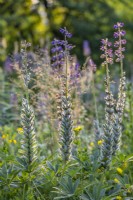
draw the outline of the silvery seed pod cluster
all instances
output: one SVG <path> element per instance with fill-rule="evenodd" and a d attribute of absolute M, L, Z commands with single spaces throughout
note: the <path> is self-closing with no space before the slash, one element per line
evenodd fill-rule
<path fill-rule="evenodd" d="M 62 91 L 61 102 L 61 118 L 60 135 L 60 141 L 59 141 L 61 148 L 60 146 L 61 156 L 63 161 L 66 162 L 69 160 L 71 153 L 71 144 L 73 139 L 73 135 L 72 126 L 73 125 L 71 113 L 71 102 L 69 93 L 66 97 L 66 79 L 64 76 L 63 86 L 64 86 Z"/>
<path fill-rule="evenodd" d="M 114 27 L 118 31 L 114 33 L 114 37 L 119 39 L 116 42 L 115 40 L 114 47 L 118 49 L 115 50 L 115 56 L 118 58 L 114 60 L 120 63 L 121 75 L 118 91 L 118 99 L 114 100 L 113 94 L 110 90 L 110 78 L 108 66 L 112 64 L 113 64 L 113 52 L 111 48 L 109 48 L 112 44 L 106 39 L 101 41 L 102 43 L 101 49 L 104 53 L 100 57 L 106 60 L 103 62 L 103 66 L 106 66 L 106 71 L 105 90 L 106 94 L 105 103 L 106 107 L 105 110 L 105 114 L 104 135 L 104 142 L 102 148 L 102 154 L 101 159 L 103 168 L 107 168 L 108 167 L 111 161 L 112 157 L 112 155 L 115 155 L 120 148 L 121 139 L 122 131 L 122 120 L 124 109 L 126 96 L 125 89 L 125 84 L 126 86 L 125 80 L 126 80 L 125 76 L 125 72 L 123 72 L 123 61 L 124 57 L 123 52 L 125 51 L 125 47 L 122 46 L 126 44 L 126 40 L 121 38 L 125 35 L 125 31 L 120 28 L 124 26 L 124 23 L 122 23 L 118 22 Z"/>
<path fill-rule="evenodd" d="M 72 129 L 73 125 L 71 113 L 71 109 L 70 80 L 70 65 L 69 61 L 71 61 L 70 55 L 69 51 L 74 47 L 72 45 L 68 44 L 67 38 L 71 38 L 72 34 L 68 32 L 66 28 L 62 29 L 61 27 L 60 31 L 63 35 L 64 36 L 64 40 L 60 40 L 54 39 L 52 42 L 53 47 L 51 50 L 52 55 L 53 53 L 52 62 L 52 67 L 55 72 L 58 73 L 58 78 L 59 76 L 61 86 L 61 90 L 57 96 L 58 96 L 58 106 L 57 110 L 59 118 L 59 126 L 60 140 L 59 138 L 61 156 L 62 160 L 66 163 L 70 159 L 71 153 L 71 145 L 73 138 L 73 133 Z"/>
<path fill-rule="evenodd" d="M 118 99 L 116 107 L 116 111 L 119 117 L 119 120 L 121 124 L 122 120 L 125 104 L 126 97 L 126 93 L 125 89 L 126 91 L 125 85 L 126 87 L 126 82 L 125 71 L 124 73 L 123 71 L 122 76 L 120 79 L 119 89 L 118 94 Z"/>
<path fill-rule="evenodd" d="M 21 118 L 21 122 L 24 133 L 23 138 L 21 142 L 21 149 L 19 150 L 21 157 L 25 162 L 28 169 L 31 167 L 30 170 L 31 170 L 33 165 L 34 165 L 37 158 L 37 146 L 35 130 L 35 117 L 34 112 L 32 107 L 29 103 L 29 88 L 28 90 L 30 80 L 31 70 L 29 67 L 27 55 L 27 47 L 29 47 L 31 45 L 25 41 L 22 44 L 22 48 L 21 52 L 22 58 L 22 74 L 24 78 L 24 82 L 26 91 L 26 98 L 23 98 L 22 101 Z"/>
<path fill-rule="evenodd" d="M 121 76 L 119 85 L 118 94 L 118 100 L 116 105 L 116 109 L 115 118 L 113 129 L 114 129 L 113 140 L 113 155 L 115 155 L 116 154 L 118 150 L 120 150 L 121 139 L 122 133 L 122 120 L 125 104 L 126 96 L 125 87 L 126 83 L 125 72 L 123 72 L 122 77 Z"/>
<path fill-rule="evenodd" d="M 27 164 L 27 166 L 33 165 L 35 162 L 37 158 L 37 145 L 35 131 L 35 127 L 34 129 L 35 123 L 35 118 L 33 109 L 29 104 L 27 99 L 23 98 L 22 103 L 21 117 L 21 121 L 24 132 L 23 138 L 21 142 L 21 148 L 20 152 L 21 156 L 25 161 Z"/>
<path fill-rule="evenodd" d="M 105 103 L 105 123 L 103 127 L 104 131 L 103 141 L 104 140 L 102 147 L 101 164 L 104 168 L 110 167 L 109 166 L 112 159 L 112 151 L 113 141 L 113 137 L 112 137 L 114 133 L 113 131 L 114 117 L 114 110 L 115 102 L 112 94 L 111 91 L 108 90 L 107 85 L 107 78 L 105 81 L 106 92 Z"/>

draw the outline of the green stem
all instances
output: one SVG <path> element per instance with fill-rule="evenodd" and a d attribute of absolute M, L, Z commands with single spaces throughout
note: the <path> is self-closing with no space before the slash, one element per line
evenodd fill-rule
<path fill-rule="evenodd" d="M 94 74 L 92 74 L 93 78 L 92 76 L 92 89 L 94 102 L 95 112 L 97 122 L 99 120 L 98 113 L 97 105 L 96 100 L 95 86 L 95 83 Z M 92 73 L 93 73 L 93 72 L 92 71 Z"/>
<path fill-rule="evenodd" d="M 110 82 L 109 71 L 108 64 L 106 64 L 106 72 L 107 82 L 107 86 L 109 92 L 110 90 Z"/>
<path fill-rule="evenodd" d="M 120 64 L 121 74 L 121 78 L 123 75 L 123 64 L 122 53 L 121 48 L 122 50 L 121 37 L 121 33 L 120 35 L 119 33 L 119 37 L 120 51 L 120 58 L 121 56 Z M 120 33 L 120 27 L 118 30 L 119 32 Z"/>
<path fill-rule="evenodd" d="M 109 72 L 108 61 L 108 57 L 107 53 L 105 54 L 106 58 L 106 70 L 107 84 L 107 88 L 109 92 L 110 90 L 110 79 Z M 107 51 L 107 43 L 105 47 L 106 49 Z"/>
<path fill-rule="evenodd" d="M 65 46 L 65 58 L 66 72 L 66 99 L 68 96 L 68 55 L 66 45 Z M 65 37 L 65 43 L 66 41 L 66 35 Z"/>
<path fill-rule="evenodd" d="M 129 89 L 129 103 L 130 111 L 130 115 L 131 127 L 133 127 L 133 105 L 132 107 L 133 103 L 132 104 L 133 100 L 133 95 L 132 91 L 133 85 L 131 82 L 131 87 Z"/>

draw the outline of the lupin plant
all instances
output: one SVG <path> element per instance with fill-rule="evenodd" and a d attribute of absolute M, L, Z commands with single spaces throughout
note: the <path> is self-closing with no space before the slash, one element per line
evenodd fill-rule
<path fill-rule="evenodd" d="M 23 97 L 22 104 L 21 119 L 22 125 L 24 132 L 24 137 L 22 141 L 21 142 L 21 149 L 20 151 L 22 158 L 24 161 L 28 170 L 32 170 L 31 167 L 32 166 L 34 165 L 36 160 L 37 160 L 37 147 L 35 131 L 34 125 L 35 126 L 34 122 L 34 118 L 35 118 L 33 109 L 29 104 L 28 100 L 24 98 Z"/>
<path fill-rule="evenodd" d="M 29 173 L 31 172 L 37 158 L 37 144 L 36 140 L 34 118 L 35 118 L 33 109 L 29 102 L 29 84 L 30 80 L 31 70 L 29 66 L 29 61 L 27 55 L 27 48 L 31 45 L 25 41 L 26 42 L 22 43 L 21 53 L 22 61 L 22 73 L 26 90 L 26 96 L 22 101 L 21 120 L 23 131 L 23 138 L 21 142 L 21 148 L 19 151 L 21 156 L 19 160 L 21 159 L 23 162 L 24 166 Z"/>
<path fill-rule="evenodd" d="M 0 143 L 2 147 L 0 154 L 0 200 L 8 200 L 17 199 L 24 200 L 38 200 L 45 199 L 49 200 L 56 199 L 68 199 L 72 200 L 83 199 L 103 200 L 108 199 L 116 200 L 129 199 L 133 199 L 133 192 L 132 163 L 133 159 L 132 152 L 132 143 L 126 148 L 126 141 L 133 141 L 131 136 L 132 130 L 131 123 L 127 115 L 126 127 L 124 138 L 125 140 L 123 145 L 126 151 L 112 159 L 119 149 L 122 130 L 122 118 L 124 110 L 125 98 L 125 74 L 123 71 L 123 53 L 124 49 L 123 46 L 127 41 L 121 38 L 125 35 L 125 31 L 121 30 L 123 23 L 118 23 L 113 27 L 118 30 L 114 35 L 120 41 L 116 41 L 114 45 L 116 49 L 114 52 L 116 56 L 115 62 L 120 62 L 121 73 L 120 82 L 118 88 L 118 98 L 114 99 L 113 93 L 111 90 L 112 81 L 110 77 L 110 67 L 113 63 L 113 52 L 111 48 L 111 44 L 108 39 L 102 40 L 102 45 L 101 49 L 103 53 L 101 57 L 104 59 L 103 64 L 106 68 L 105 91 L 105 120 L 103 130 L 99 120 L 96 103 L 95 84 L 94 73 L 97 67 L 89 56 L 86 60 L 84 74 L 80 71 L 80 67 L 74 59 L 70 58 L 69 50 L 73 48 L 66 40 L 72 36 L 65 28 L 59 30 L 65 37 L 64 41 L 55 39 L 52 43 L 53 47 L 51 51 L 53 55 L 52 62 L 52 67 L 47 52 L 45 56 L 43 51 L 37 59 L 34 59 L 34 64 L 38 58 L 40 62 L 34 67 L 36 83 L 31 84 L 31 70 L 27 53 L 27 49 L 30 45 L 25 42 L 22 46 L 21 55 L 21 64 L 20 68 L 22 72 L 25 89 L 24 97 L 22 101 L 21 118 L 22 128 L 4 126 L 0 127 Z M 62 163 L 57 158 L 58 154 L 54 151 L 56 141 L 54 140 L 54 127 L 49 129 L 50 119 L 57 121 L 56 114 L 56 104 L 53 97 L 59 92 L 59 106 L 60 124 L 59 128 L 60 138 L 60 148 Z M 35 130 L 35 117 L 33 109 L 31 105 L 31 92 L 32 88 L 36 88 L 35 93 L 36 101 L 39 103 L 41 114 L 44 120 L 42 121 L 43 127 L 37 126 L 38 130 L 38 144 L 40 151 L 40 156 L 38 156 L 37 145 Z M 80 112 L 80 105 L 83 106 L 87 102 L 86 108 L 87 117 L 94 117 L 94 107 L 96 112 L 95 117 L 96 119 L 94 123 L 95 135 L 94 141 L 89 144 L 88 129 L 91 141 L 92 135 L 85 118 L 83 114 L 72 113 L 76 106 L 71 107 L 71 103 L 76 104 Z M 93 97 L 92 103 L 95 104 L 91 108 L 93 113 L 89 113 L 87 109 L 88 103 L 85 98 L 82 99 L 86 101 L 83 105 L 76 102 L 76 93 L 78 97 L 84 95 L 83 88 L 81 84 L 82 81 L 87 83 L 83 86 L 91 86 Z M 15 160 L 16 155 L 12 152 L 13 146 L 20 149 L 20 157 L 18 158 L 19 166 Z M 54 144 L 52 149 L 51 142 L 49 146 L 43 143 L 43 138 L 48 136 Z M 127 112 L 133 108 L 129 101 Z M 129 100 L 132 101 L 132 92 L 130 89 Z M 113 160 L 113 166 L 110 170 L 111 160 Z M 39 116 L 37 122 L 41 122 Z M 24 139 L 19 143 L 21 137 Z M 14 133 L 17 129 L 18 134 Z M 72 153 L 73 159 L 70 160 Z M 130 118 L 133 118 L 132 112 Z M 52 76 L 56 74 L 56 78 Z M 51 115 L 52 111 L 55 115 Z M 81 124 L 81 125 L 76 127 L 74 126 Z M 55 132 L 58 136 L 58 132 Z M 75 137 L 73 141 L 74 133 Z M 88 156 L 88 150 L 90 151 Z"/>
<path fill-rule="evenodd" d="M 72 45 L 68 44 L 67 39 L 72 37 L 72 34 L 68 32 L 66 28 L 61 28 L 60 31 L 64 36 L 64 40 L 57 40 L 55 39 L 51 44 L 55 46 L 51 49 L 51 52 L 55 54 L 52 58 L 53 63 L 52 66 L 55 69 L 59 72 L 59 76 L 61 81 L 62 88 L 61 90 L 60 99 L 59 103 L 60 103 L 59 109 L 60 117 L 60 129 L 59 127 L 60 135 L 60 141 L 59 139 L 60 146 L 60 150 L 62 159 L 65 163 L 70 159 L 71 151 L 71 145 L 73 138 L 73 132 L 72 123 L 73 125 L 71 114 L 71 100 L 69 83 L 70 79 L 70 75 L 69 71 L 70 65 L 69 63 L 70 59 L 69 51 L 74 47 Z M 64 70 L 63 68 L 64 65 Z"/>
<path fill-rule="evenodd" d="M 115 118 L 114 129 L 113 146 L 113 155 L 115 155 L 120 148 L 121 139 L 122 131 L 122 124 L 121 126 L 122 121 L 123 113 L 125 105 L 125 101 L 126 97 L 125 88 L 126 82 L 125 73 L 123 70 L 123 61 L 124 57 L 123 52 L 125 51 L 125 47 L 123 45 L 127 44 L 126 43 L 126 39 L 121 38 L 124 37 L 126 33 L 125 30 L 121 30 L 121 29 L 124 25 L 124 23 L 120 22 L 118 22 L 115 26 L 114 24 L 114 29 L 118 30 L 116 31 L 118 32 L 114 32 L 114 36 L 117 40 L 118 37 L 118 40 L 114 42 L 114 47 L 118 49 L 115 50 L 116 59 L 115 61 L 119 63 L 120 63 L 120 67 L 121 75 L 119 84 L 118 95 L 118 99 L 116 105 L 116 111 Z"/>
<path fill-rule="evenodd" d="M 102 53 L 101 58 L 105 59 L 102 65 L 106 67 L 106 71 L 105 86 L 106 97 L 105 98 L 105 116 L 104 133 L 103 140 L 104 140 L 103 144 L 102 149 L 101 163 L 104 168 L 105 168 L 109 166 L 112 158 L 112 154 L 113 138 L 112 136 L 113 134 L 114 113 L 114 110 L 115 104 L 114 100 L 113 95 L 110 89 L 110 81 L 109 68 L 109 64 L 113 64 L 113 59 L 112 48 L 110 48 L 112 44 L 107 38 L 106 39 L 102 39 L 101 44 L 102 42 L 101 50 L 103 51 L 103 55 Z"/>
<path fill-rule="evenodd" d="M 109 39 L 102 40 L 102 45 L 101 49 L 104 53 L 101 56 L 101 58 L 105 58 L 105 60 L 102 64 L 106 66 L 106 71 L 105 90 L 106 94 L 105 101 L 106 106 L 105 111 L 105 120 L 106 122 L 104 126 L 104 136 L 103 140 L 104 140 L 102 148 L 102 157 L 101 155 L 102 166 L 105 168 L 109 167 L 110 161 L 111 163 L 112 155 L 116 154 L 120 147 L 120 143 L 122 131 L 121 122 L 122 124 L 122 119 L 124 108 L 126 95 L 125 92 L 125 72 L 123 72 L 123 59 L 124 57 L 123 52 L 125 51 L 125 47 L 121 46 L 125 44 L 126 44 L 126 40 L 121 38 L 125 35 L 125 31 L 120 29 L 125 25 L 123 23 L 119 22 L 113 27 L 118 31 L 114 33 L 114 37 L 119 39 L 116 42 L 115 40 L 114 47 L 119 49 L 115 49 L 115 54 L 117 58 L 115 60 L 116 62 L 120 62 L 121 75 L 120 80 L 118 92 L 118 98 L 119 99 L 115 100 L 112 93 L 110 89 L 110 82 L 111 84 L 108 66 L 109 64 L 113 64 L 113 52 L 111 48 L 107 48 L 113 45 L 107 40 Z"/>

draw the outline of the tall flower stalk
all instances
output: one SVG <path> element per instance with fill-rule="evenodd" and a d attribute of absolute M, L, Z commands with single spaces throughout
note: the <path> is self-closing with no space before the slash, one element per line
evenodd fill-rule
<path fill-rule="evenodd" d="M 116 111 L 114 127 L 113 148 L 113 155 L 115 155 L 120 148 L 121 139 L 122 133 L 122 119 L 125 105 L 126 95 L 125 88 L 126 82 L 125 73 L 123 70 L 123 61 L 124 57 L 123 52 L 125 51 L 125 47 L 124 46 L 122 46 L 126 44 L 126 40 L 122 38 L 126 33 L 125 30 L 120 29 L 124 26 L 124 23 L 120 22 L 118 22 L 115 26 L 114 24 L 114 29 L 118 30 L 115 33 L 114 31 L 114 36 L 117 40 L 118 37 L 118 40 L 114 42 L 114 47 L 118 49 L 115 50 L 116 59 L 117 60 L 115 61 L 120 63 L 120 68 L 121 74 L 118 91 L 118 99 L 116 105 Z"/>
<path fill-rule="evenodd" d="M 124 24 L 119 22 L 113 27 L 118 31 L 114 32 L 114 37 L 119 39 L 114 43 L 115 51 L 116 58 L 115 61 L 120 63 L 120 69 L 121 73 L 118 91 L 118 97 L 117 101 L 115 101 L 112 93 L 110 90 L 110 78 L 108 66 L 109 64 L 113 64 L 113 59 L 112 49 L 110 48 L 111 44 L 108 40 L 109 39 L 102 40 L 102 45 L 101 49 L 104 53 L 100 56 L 106 60 L 103 63 L 104 66 L 106 66 L 106 74 L 105 85 L 106 91 L 105 89 L 106 94 L 105 101 L 106 106 L 105 111 L 105 119 L 106 123 L 104 125 L 104 142 L 102 148 L 102 156 L 101 160 L 102 162 L 102 166 L 106 168 L 108 167 L 111 161 L 112 157 L 112 155 L 115 155 L 120 148 L 121 139 L 122 131 L 122 120 L 124 109 L 126 96 L 125 89 L 125 73 L 123 70 L 123 61 L 124 57 L 123 52 L 124 52 L 126 47 L 122 46 L 126 44 L 126 40 L 121 38 L 125 35 L 125 31 L 120 29 L 124 26 Z"/>
<path fill-rule="evenodd" d="M 21 148 L 19 152 L 21 157 L 20 157 L 23 161 L 28 172 L 30 173 L 32 170 L 33 165 L 34 165 L 37 158 L 37 146 L 35 130 L 35 118 L 33 109 L 29 102 L 30 99 L 29 94 L 29 84 L 30 80 L 31 70 L 29 66 L 29 62 L 27 54 L 27 48 L 31 45 L 25 41 L 26 42 L 22 43 L 21 55 L 22 59 L 22 73 L 26 90 L 26 96 L 22 101 L 21 120 L 22 127 L 24 132 L 22 141 L 21 142 Z"/>
<path fill-rule="evenodd" d="M 114 100 L 113 95 L 110 89 L 110 81 L 109 68 L 109 64 L 113 64 L 113 61 L 112 56 L 113 58 L 112 49 L 109 47 L 112 45 L 111 42 L 108 41 L 108 39 L 102 39 L 102 43 L 101 50 L 103 51 L 103 55 L 102 53 L 101 58 L 105 59 L 102 65 L 106 67 L 106 71 L 105 86 L 106 97 L 105 98 L 105 123 L 103 129 L 104 127 L 104 134 L 103 139 L 104 141 L 102 146 L 102 150 L 101 161 L 102 167 L 107 168 L 108 168 L 112 159 L 112 155 L 113 137 L 113 132 L 114 114 L 114 108 L 115 104 Z"/>
<path fill-rule="evenodd" d="M 54 68 L 59 70 L 60 74 L 60 79 L 62 87 L 61 90 L 60 99 L 61 99 L 59 108 L 60 118 L 60 141 L 59 139 L 60 146 L 60 150 L 62 159 L 65 163 L 70 159 L 71 151 L 71 145 L 73 138 L 73 133 L 72 128 L 73 124 L 71 114 L 71 101 L 69 83 L 70 76 L 69 71 L 69 52 L 73 47 L 72 45 L 68 44 L 67 39 L 72 37 L 72 34 L 68 32 L 66 28 L 62 29 L 61 27 L 60 31 L 64 36 L 64 40 L 55 40 L 51 43 L 56 46 L 50 50 L 55 54 L 52 59 L 54 62 L 52 65 Z M 66 68 L 64 69 L 63 70 L 63 65 Z M 60 54 L 59 52 L 60 49 Z"/>
<path fill-rule="evenodd" d="M 73 138 L 73 133 L 72 128 L 73 124 L 71 114 L 71 98 L 69 94 L 68 94 L 69 92 L 68 85 L 65 84 L 68 84 L 66 79 L 64 76 L 64 80 L 62 94 L 61 98 L 62 102 L 61 101 L 62 107 L 61 118 L 61 122 L 60 139 L 60 145 L 61 145 L 60 149 L 63 161 L 66 162 L 70 159 L 71 151 L 71 145 Z"/>
<path fill-rule="evenodd" d="M 28 100 L 24 98 L 23 97 L 22 103 L 21 120 L 22 125 L 24 132 L 24 137 L 22 141 L 21 142 L 21 148 L 20 152 L 22 157 L 26 164 L 27 169 L 29 170 L 30 167 L 34 164 L 37 159 L 37 145 L 35 131 L 35 127 L 34 129 L 35 123 L 34 125 L 35 118 L 33 109 L 29 104 Z"/>

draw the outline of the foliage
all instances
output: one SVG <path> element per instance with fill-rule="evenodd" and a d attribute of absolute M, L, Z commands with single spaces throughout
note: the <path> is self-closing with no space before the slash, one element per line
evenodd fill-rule
<path fill-rule="evenodd" d="M 50 58 L 49 52 L 46 48 L 30 54 L 31 45 L 25 41 L 21 44 L 20 59 L 14 58 L 12 64 L 13 68 L 11 73 L 5 71 L 10 78 L 10 82 L 3 78 L 3 72 L 1 69 L 1 75 L 2 87 L 1 92 L 0 105 L 2 111 L 11 106 L 11 116 L 6 110 L 5 117 L 1 114 L 0 139 L 0 199 L 5 200 L 51 200 L 55 199 L 74 200 L 126 200 L 133 199 L 133 165 L 132 126 L 133 114 L 132 97 L 133 99 L 132 83 L 126 83 L 125 74 L 123 71 L 123 50 L 121 44 L 122 39 L 119 36 L 119 44 L 114 52 L 116 56 L 114 59 L 120 62 L 113 64 L 116 68 L 121 67 L 121 74 L 117 74 L 116 84 L 112 81 L 114 76 L 109 69 L 113 63 L 112 50 L 110 49 L 111 43 L 106 39 L 102 39 L 102 55 L 104 68 L 96 70 L 96 66 L 91 57 L 88 57 L 82 67 L 78 64 L 76 58 L 72 57 L 71 52 L 73 45 L 68 43 L 68 39 L 72 37 L 72 34 L 68 32 L 66 28 L 60 28 L 60 34 L 64 35 L 64 40 L 54 39 L 52 42 L 52 58 Z M 17 101 L 10 102 L 7 91 L 9 85 L 13 86 L 15 95 L 18 92 Z M 118 23 L 114 26 L 119 28 L 125 24 Z M 15 82 L 13 79 L 13 72 L 15 72 Z M 121 29 L 119 29 L 117 34 L 121 34 Z M 115 84 L 118 90 L 113 90 Z M 12 110 L 12 106 L 17 109 Z"/>

